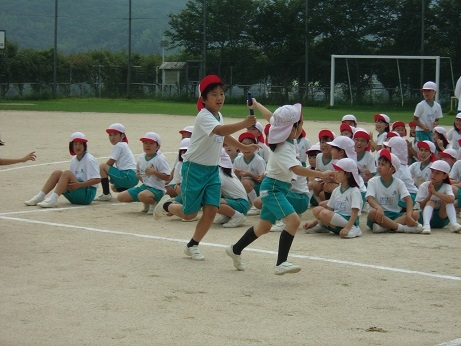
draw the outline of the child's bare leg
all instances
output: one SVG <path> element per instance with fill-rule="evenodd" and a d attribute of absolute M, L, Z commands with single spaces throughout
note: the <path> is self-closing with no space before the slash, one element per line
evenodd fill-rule
<path fill-rule="evenodd" d="M 216 206 L 210 205 L 203 205 L 202 213 L 201 217 L 197 223 L 195 231 L 193 236 L 192 239 L 198 242 L 200 242 L 204 237 L 208 231 L 210 229 L 216 215 L 218 209 Z"/>
<path fill-rule="evenodd" d="M 126 203 L 133 202 L 133 200 L 131 196 L 128 192 L 129 191 L 123 191 L 117 195 L 117 200 L 120 202 Z M 138 196 L 139 199 L 139 196 L 141 193 Z"/>
<path fill-rule="evenodd" d="M 173 203 L 168 206 L 168 212 L 173 215 L 177 216 L 185 220 L 190 220 L 194 219 L 197 215 L 199 213 L 188 214 L 184 214 L 182 210 L 182 204 L 179 204 Z M 215 207 L 216 209 L 218 208 L 216 207 Z"/>
<path fill-rule="evenodd" d="M 41 191 L 46 194 L 47 194 L 53 190 L 56 186 L 58 183 L 60 178 L 63 173 L 63 172 L 59 170 L 55 170 L 57 171 L 52 172 L 48 179 L 43 186 Z"/>

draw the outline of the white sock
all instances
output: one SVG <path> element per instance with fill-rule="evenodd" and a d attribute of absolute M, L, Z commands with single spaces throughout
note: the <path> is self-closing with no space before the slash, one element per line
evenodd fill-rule
<path fill-rule="evenodd" d="M 49 199 L 55 201 L 57 201 L 59 197 L 59 195 L 58 195 L 54 192 L 50 195 Z"/>
<path fill-rule="evenodd" d="M 398 223 L 398 227 L 397 231 L 400 232 L 405 232 L 406 228 L 406 226 Z"/>
<path fill-rule="evenodd" d="M 336 213 L 334 213 L 332 218 L 331 220 L 331 224 L 335 226 L 344 227 L 347 225 L 348 221 L 340 215 Z"/>
<path fill-rule="evenodd" d="M 457 222 L 456 211 L 454 205 L 455 204 L 447 204 L 446 206 L 446 210 L 448 218 L 449 218 L 450 224 L 456 223 Z"/>
<path fill-rule="evenodd" d="M 249 199 L 250 199 L 251 204 L 253 205 L 254 200 L 257 198 L 257 195 L 254 189 L 247 194 Z"/>
<path fill-rule="evenodd" d="M 430 225 L 430 221 L 432 217 L 434 207 L 426 205 L 423 210 L 423 221 L 424 225 Z"/>
<path fill-rule="evenodd" d="M 242 215 L 243 214 L 235 210 L 235 212 L 233 216 L 231 217 L 238 217 Z"/>
<path fill-rule="evenodd" d="M 45 198 L 46 194 L 42 191 L 40 191 L 37 195 L 38 198 L 43 199 Z"/>

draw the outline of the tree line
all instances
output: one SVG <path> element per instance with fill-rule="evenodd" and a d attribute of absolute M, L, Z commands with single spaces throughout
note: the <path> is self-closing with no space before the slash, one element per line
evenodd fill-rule
<path fill-rule="evenodd" d="M 168 15 L 170 28 L 165 32 L 171 47 L 180 52 L 166 57 L 166 61 L 179 61 L 200 62 L 206 71 L 195 69 L 187 72 L 187 79 L 195 84 L 205 73 L 217 73 L 230 85 L 250 86 L 256 83 L 280 87 L 276 102 L 285 102 L 295 93 L 298 100 L 307 101 L 315 88 L 328 88 L 330 83 L 330 58 L 332 54 L 403 55 L 434 55 L 450 58 L 452 65 L 443 67 L 441 88 L 451 95 L 453 87 L 449 71 L 453 69 L 456 79 L 461 70 L 461 42 L 457 39 L 461 26 L 461 2 L 454 0 L 370 0 L 366 1 L 316 0 L 190 0 L 182 11 Z M 426 62 L 405 63 L 397 70 L 395 61 L 378 60 L 366 61 L 352 59 L 337 69 L 336 82 L 343 85 L 346 103 L 353 87 L 354 102 L 363 103 L 372 83 L 378 81 L 387 90 L 390 100 L 402 86 L 410 96 L 417 93 L 423 81 L 435 79 L 434 66 Z M 87 83 L 104 97 L 126 97 L 127 52 L 95 51 L 58 56 L 58 82 Z M 53 50 L 21 50 L 13 43 L 7 43 L 7 48 L 0 58 L 0 80 L 3 96 L 10 83 L 33 83 L 35 89 L 52 81 Z M 132 56 L 132 66 L 142 66 L 142 78 L 153 83 L 159 78 L 157 68 L 162 63 L 159 54 L 143 55 L 134 52 Z"/>

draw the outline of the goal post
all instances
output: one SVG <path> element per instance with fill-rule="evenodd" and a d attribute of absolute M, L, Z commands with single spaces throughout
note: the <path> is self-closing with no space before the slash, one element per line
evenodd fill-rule
<path fill-rule="evenodd" d="M 335 74 L 336 70 L 335 66 L 336 62 L 336 59 L 382 59 L 405 60 L 434 60 L 436 64 L 435 70 L 435 74 L 436 78 L 435 82 L 440 88 L 440 56 L 417 56 L 395 55 L 331 55 L 331 69 L 330 92 L 330 106 L 334 106 L 335 86 Z M 436 94 L 436 101 L 439 102 L 439 91 Z"/>

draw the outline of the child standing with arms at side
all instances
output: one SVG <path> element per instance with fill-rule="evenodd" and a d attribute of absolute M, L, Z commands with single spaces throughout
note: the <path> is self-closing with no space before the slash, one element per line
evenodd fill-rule
<path fill-rule="evenodd" d="M 70 136 L 69 145 L 69 153 L 73 156 L 70 162 L 70 169 L 65 171 L 56 170 L 50 176 L 38 194 L 31 199 L 24 202 L 27 206 L 33 206 L 37 205 L 43 208 L 48 208 L 57 207 L 58 203 L 58 199 L 61 194 L 72 204 L 87 205 L 93 201 L 96 194 L 97 186 L 100 181 L 100 174 L 97 160 L 91 154 L 87 152 L 87 140 L 85 134 L 79 132 L 75 132 Z M 46 195 L 54 189 L 54 192 L 45 200 Z"/>
<path fill-rule="evenodd" d="M 416 125 L 416 141 L 418 142 L 424 140 L 432 141 L 433 129 L 438 125 L 439 119 L 443 117 L 442 110 L 440 104 L 435 101 L 435 97 L 437 90 L 437 85 L 431 81 L 427 81 L 421 89 L 424 100 L 417 104 L 414 112 L 413 121 Z"/>
<path fill-rule="evenodd" d="M 116 123 L 109 126 L 106 130 L 108 134 L 110 143 L 114 146 L 111 154 L 109 160 L 105 163 L 100 164 L 101 182 L 103 192 L 94 200 L 101 201 L 108 201 L 112 200 L 112 196 L 110 192 L 109 179 L 110 177 L 110 182 L 113 186 L 113 191 L 121 192 L 137 185 L 138 181 L 136 174 L 136 163 L 133 154 L 128 146 L 128 140 L 125 133 L 125 126 L 119 123 Z"/>
<path fill-rule="evenodd" d="M 422 234 L 431 234 L 431 228 L 442 228 L 449 224 L 450 231 L 457 233 L 461 233 L 461 225 L 457 223 L 455 207 L 455 198 L 449 177 L 450 167 L 448 163 L 438 159 L 431 164 L 431 173 L 430 180 L 421 184 L 416 197 L 416 201 L 420 203 L 421 210 L 420 220 L 423 224 Z"/>
<path fill-rule="evenodd" d="M 301 104 L 287 105 L 277 108 L 270 119 L 271 126 L 269 130 L 268 141 L 271 151 L 266 172 L 266 176 L 261 185 L 261 198 L 263 203 L 259 221 L 254 227 L 250 227 L 242 237 L 233 245 L 226 248 L 227 255 L 231 257 L 235 268 L 240 271 L 245 270 L 240 253 L 249 245 L 261 236 L 270 232 L 272 225 L 278 220 L 282 220 L 286 225 L 279 238 L 278 256 L 275 268 L 275 274 L 280 275 L 299 272 L 302 268 L 287 261 L 288 254 L 297 230 L 300 224 L 300 220 L 295 210 L 286 197 L 290 187 L 293 174 L 311 177 L 325 177 L 329 172 L 322 173 L 303 167 L 297 159 L 295 142 L 302 130 L 303 119 L 301 113 Z M 259 109 L 258 104 L 255 100 L 254 104 Z"/>
<path fill-rule="evenodd" d="M 181 194 L 183 204 L 172 204 L 169 196 L 165 194 L 154 209 L 154 219 L 157 220 L 170 213 L 183 219 L 190 220 L 194 218 L 203 207 L 202 215 L 197 224 L 193 235 L 183 252 L 194 260 L 200 261 L 205 260 L 198 246 L 209 230 L 220 206 L 221 188 L 221 182 L 219 176 L 219 166 L 221 150 L 224 142 L 241 150 L 248 148 L 230 135 L 256 123 L 256 117 L 252 115 L 247 116 L 245 120 L 232 124 L 224 125 L 222 116 L 220 112 L 225 100 L 223 81 L 217 75 L 208 75 L 201 81 L 199 86 L 200 96 L 197 103 L 198 113 L 194 126 L 189 147 L 183 156 Z M 257 144 L 252 144 L 251 147 L 258 149 Z"/>
<path fill-rule="evenodd" d="M 422 225 L 417 222 L 419 215 L 418 211 L 413 210 L 413 201 L 403 181 L 393 176 L 399 169 L 400 165 L 400 159 L 386 149 L 382 149 L 379 153 L 378 164 L 377 170 L 379 175 L 369 180 L 366 198 L 371 208 L 368 214 L 367 223 L 368 227 L 372 229 L 373 233 L 384 233 L 390 231 L 402 233 L 420 233 L 422 230 Z M 401 211 L 399 200 L 404 200 L 406 208 L 405 216 Z"/>
<path fill-rule="evenodd" d="M 148 215 L 152 215 L 155 204 L 162 198 L 166 191 L 165 185 L 165 181 L 169 179 L 170 171 L 170 166 L 163 154 L 159 153 L 161 142 L 160 136 L 154 132 L 148 132 L 139 140 L 142 142 L 144 154 L 139 155 L 137 163 L 136 173 L 137 177 L 142 183 L 140 186 L 134 187 L 120 193 L 117 197 L 118 202 L 142 202 L 144 206 L 143 212 L 146 211 Z"/>

